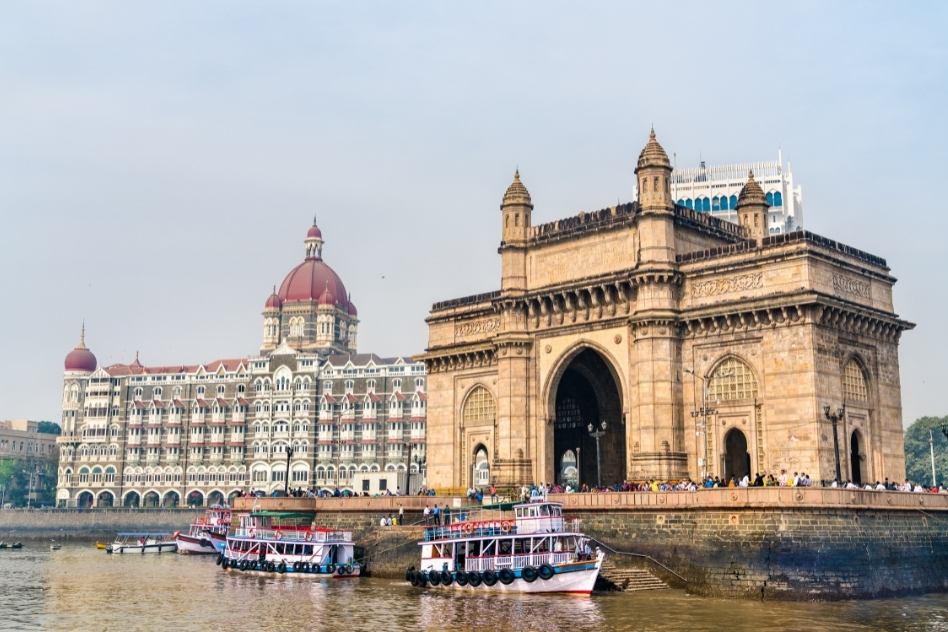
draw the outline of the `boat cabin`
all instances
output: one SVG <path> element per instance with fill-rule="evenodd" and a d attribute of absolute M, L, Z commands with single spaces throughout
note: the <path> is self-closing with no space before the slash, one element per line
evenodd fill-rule
<path fill-rule="evenodd" d="M 553 533 L 563 531 L 562 505 L 558 503 L 546 502 L 532 502 L 527 504 L 517 505 L 514 508 L 516 524 L 516 530 L 517 534 L 540 533 Z"/>

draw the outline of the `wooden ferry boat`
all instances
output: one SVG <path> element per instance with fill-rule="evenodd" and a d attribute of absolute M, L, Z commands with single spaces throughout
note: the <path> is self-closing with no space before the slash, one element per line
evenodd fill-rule
<path fill-rule="evenodd" d="M 456 590 L 525 593 L 565 593 L 589 595 L 592 591 L 601 568 L 605 554 L 588 555 L 588 538 L 576 529 L 576 520 L 565 526 L 561 504 L 539 499 L 533 502 L 514 505 L 511 512 L 495 509 L 481 509 L 455 514 L 460 519 L 452 524 L 426 527 L 421 547 L 421 565 L 417 571 L 413 566 L 406 574 L 406 579 L 418 587 L 439 587 Z"/>
<path fill-rule="evenodd" d="M 206 511 L 206 516 L 199 518 L 191 525 L 188 533 L 175 532 L 174 536 L 177 544 L 177 551 L 182 554 L 218 554 L 225 548 L 227 535 L 231 522 L 231 511 L 224 509 L 211 509 Z"/>
<path fill-rule="evenodd" d="M 228 535 L 225 550 L 218 556 L 217 563 L 227 571 L 260 575 L 280 575 L 315 578 L 353 578 L 361 576 L 362 566 L 354 560 L 354 545 L 351 532 L 318 526 L 315 520 L 315 513 L 304 512 L 256 511 L 248 514 L 238 514 L 240 524 Z"/>

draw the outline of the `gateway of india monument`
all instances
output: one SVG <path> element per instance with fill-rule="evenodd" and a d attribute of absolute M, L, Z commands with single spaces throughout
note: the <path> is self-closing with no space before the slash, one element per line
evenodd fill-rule
<path fill-rule="evenodd" d="M 422 356 L 428 375 L 428 487 L 511 486 L 537 482 L 614 484 L 625 480 L 674 479 L 800 471 L 817 480 L 848 479 L 865 482 L 905 479 L 898 349 L 900 333 L 915 326 L 895 314 L 892 297 L 893 277 L 884 259 L 803 230 L 767 236 L 768 201 L 759 183 L 749 174 L 737 200 L 737 225 L 675 204 L 671 190 L 672 164 L 652 132 L 636 163 L 638 200 L 540 225 L 531 223 L 534 206 L 518 172 L 500 204 L 502 279 L 498 291 L 435 303 L 428 318 L 429 345 Z M 601 433 L 598 446 L 589 426 Z"/>

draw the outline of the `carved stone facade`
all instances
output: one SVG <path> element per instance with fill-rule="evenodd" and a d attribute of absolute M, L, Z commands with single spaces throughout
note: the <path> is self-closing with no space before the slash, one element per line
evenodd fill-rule
<path fill-rule="evenodd" d="M 487 481 L 503 486 L 542 481 L 602 483 L 636 480 L 806 471 L 814 480 L 835 478 L 837 445 L 842 478 L 869 481 L 904 478 L 898 344 L 901 332 L 914 326 L 893 313 L 891 276 L 885 260 L 802 230 L 768 237 L 763 229 L 767 200 L 751 174 L 738 202 L 739 226 L 674 204 L 669 187 L 671 165 L 653 133 L 637 163 L 639 201 L 536 226 L 531 223 L 533 203 L 517 173 L 502 202 L 502 290 L 434 304 L 429 319 L 429 346 L 421 356 L 429 375 L 428 485 L 461 488 Z M 833 427 L 823 410 L 845 406 L 834 445 Z M 598 449 L 589 427 L 602 432 Z"/>

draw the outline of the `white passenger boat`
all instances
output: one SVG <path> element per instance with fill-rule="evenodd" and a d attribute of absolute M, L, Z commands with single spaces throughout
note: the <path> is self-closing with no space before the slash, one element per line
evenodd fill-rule
<path fill-rule="evenodd" d="M 417 587 L 440 587 L 457 590 L 520 593 L 565 593 L 589 595 L 593 589 L 604 558 L 602 553 L 590 556 L 584 552 L 588 541 L 585 535 L 576 530 L 575 519 L 566 529 L 561 504 L 539 499 L 533 502 L 515 505 L 512 512 L 495 509 L 486 509 L 455 513 L 459 519 L 452 524 L 425 527 L 425 538 L 421 543 L 421 565 L 417 571 L 412 566 L 405 578 Z"/>
<path fill-rule="evenodd" d="M 208 509 L 205 517 L 198 518 L 191 526 L 189 531 L 186 535 L 179 532 L 174 533 L 178 552 L 182 554 L 218 554 L 225 548 L 227 535 L 231 522 L 231 511 L 227 509 Z"/>
<path fill-rule="evenodd" d="M 164 533 L 148 533 L 131 532 L 127 533 L 118 533 L 115 541 L 106 547 L 107 553 L 153 553 L 172 552 L 176 551 L 177 546 L 172 534 Z"/>
<path fill-rule="evenodd" d="M 226 570 L 257 575 L 280 575 L 316 578 L 353 578 L 361 576 L 362 566 L 354 560 L 354 545 L 351 532 L 316 525 L 314 512 L 257 511 L 249 514 L 238 514 L 240 523 L 227 538 L 227 545 L 216 561 Z"/>

